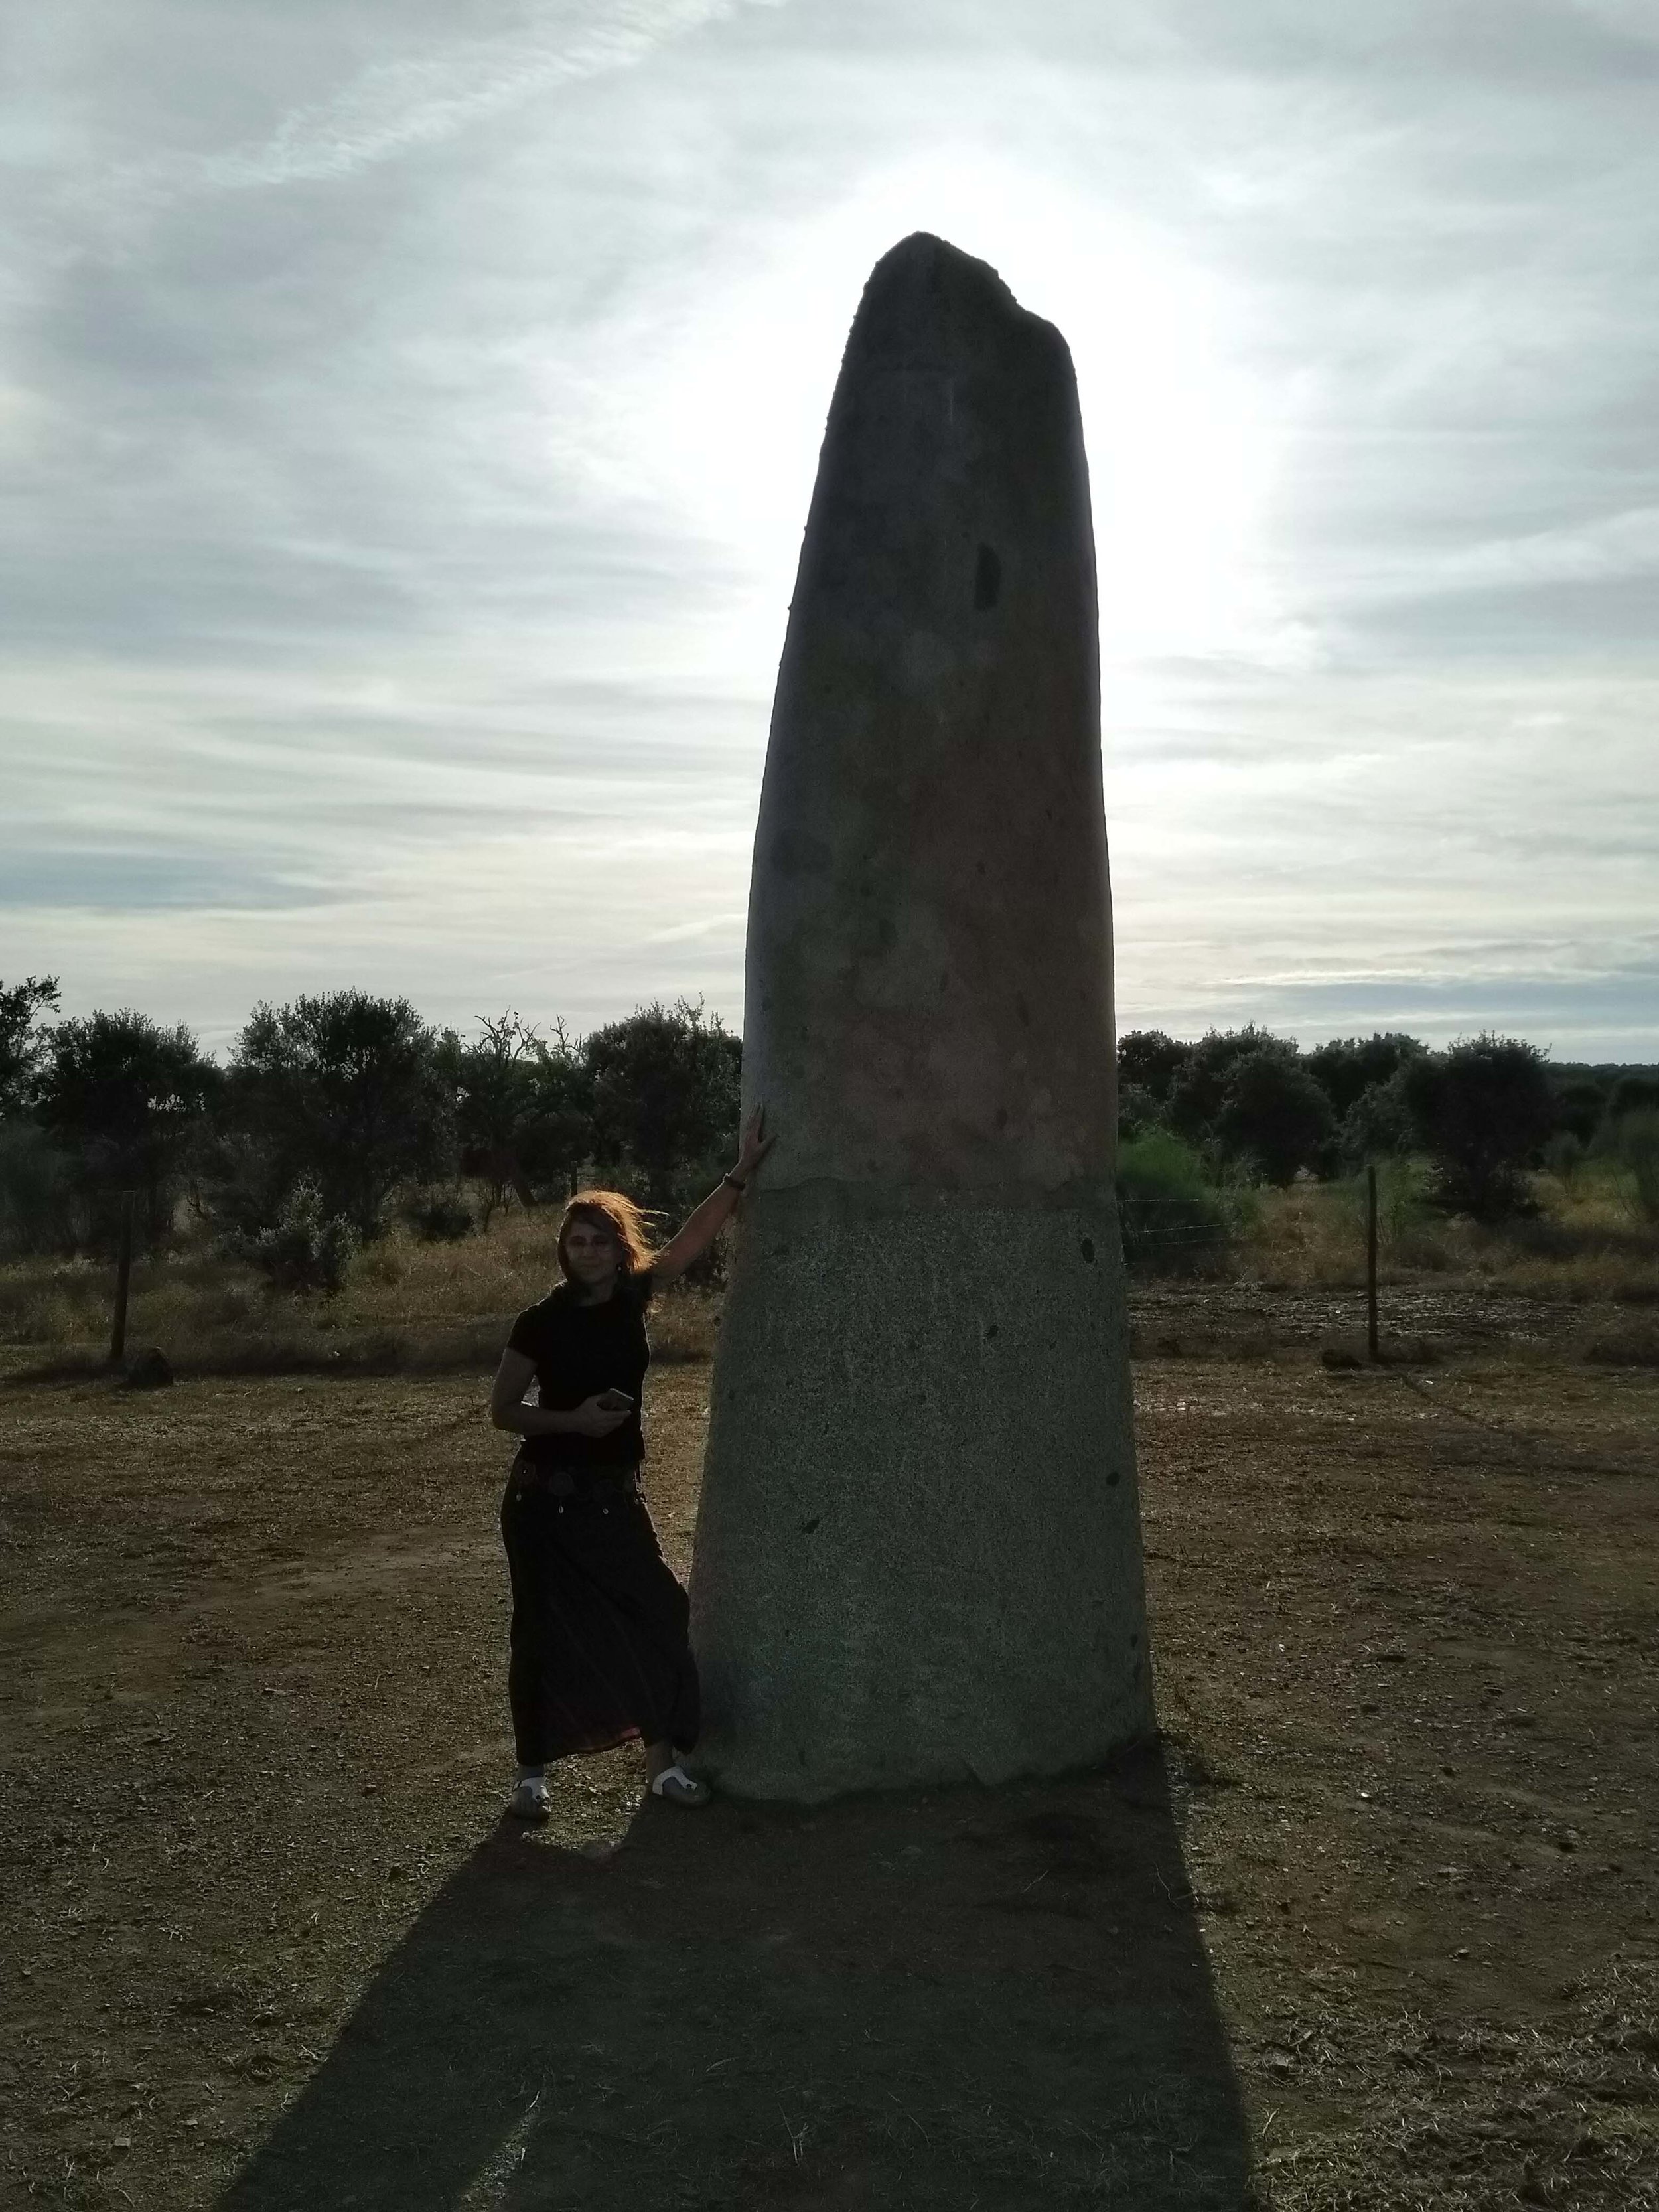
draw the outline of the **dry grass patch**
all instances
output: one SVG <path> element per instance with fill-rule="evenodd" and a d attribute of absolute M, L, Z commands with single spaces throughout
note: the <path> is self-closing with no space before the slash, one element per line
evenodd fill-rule
<path fill-rule="evenodd" d="M 180 1372 L 433 1371 L 492 1366 L 511 1316 L 543 1295 L 556 1276 L 556 1212 L 501 1212 L 487 1232 L 450 1243 L 423 1243 L 401 1228 L 360 1254 L 337 1296 L 276 1291 L 255 1268 L 199 1246 L 135 1265 L 128 1345 L 160 1346 Z M 1643 1219 L 1630 1175 L 1612 1162 L 1595 1162 L 1567 1176 L 1534 1177 L 1535 1215 L 1494 1228 L 1436 1212 L 1421 1164 L 1386 1164 L 1381 1173 L 1380 1277 L 1389 1288 L 1440 1286 L 1581 1307 L 1659 1304 L 1659 1227 Z M 1231 1194 L 1236 1243 L 1205 1260 L 1220 1277 L 1255 1281 L 1272 1291 L 1357 1293 L 1364 1284 L 1364 1186 L 1359 1178 Z M 115 1269 L 107 1260 L 23 1260 L 0 1267 L 0 1342 L 11 1370 L 58 1373 L 96 1371 L 109 1344 Z M 661 1303 L 652 1328 L 659 1358 L 705 1358 L 713 1352 L 719 1292 L 679 1291 Z M 1608 1364 L 1652 1364 L 1640 1331 L 1607 1335 Z"/>
<path fill-rule="evenodd" d="M 355 1263 L 344 1288 L 332 1297 L 276 1290 L 252 1267 L 202 1249 L 142 1260 L 132 1269 L 128 1347 L 158 1345 L 181 1373 L 275 1373 L 328 1369 L 376 1373 L 493 1367 L 513 1316 L 545 1294 L 556 1276 L 556 1213 L 544 1213 L 502 1215 L 486 1233 L 452 1243 L 423 1243 L 400 1230 L 366 1250 Z M 12 1347 L 12 1364 L 34 1373 L 94 1372 L 107 1353 L 112 1312 L 115 1268 L 107 1261 L 25 1260 L 0 1269 L 0 1344 Z M 659 1302 L 652 1334 L 659 1359 L 707 1358 L 712 1350 L 718 1296 L 708 1291 L 680 1288 Z"/>
<path fill-rule="evenodd" d="M 1379 1176 L 1379 1278 L 1384 1284 L 1402 1285 L 1433 1277 L 1467 1282 L 1514 1296 L 1580 1304 L 1659 1303 L 1659 1227 L 1644 1219 L 1630 1176 L 1611 1162 L 1581 1170 L 1570 1179 L 1543 1173 L 1533 1178 L 1534 1215 L 1494 1226 L 1438 1212 L 1431 1203 L 1429 1178 L 1419 1163 L 1385 1163 Z M 1308 1183 L 1258 1193 L 1253 1224 L 1237 1249 L 1237 1261 L 1273 1288 L 1355 1289 L 1364 1284 L 1365 1264 L 1365 1193 L 1362 1178 Z"/>
<path fill-rule="evenodd" d="M 1617 1367 L 1659 1368 L 1659 1322 L 1644 1317 L 1626 1322 L 1612 1321 L 1594 1328 L 1582 1342 L 1580 1356 L 1588 1363 Z"/>
<path fill-rule="evenodd" d="M 1522 2027 L 1481 2017 L 1449 2024 L 1410 2012 L 1387 2021 L 1331 2013 L 1319 2034 L 1292 2026 L 1284 2050 L 1269 2054 L 1269 2071 L 1296 2072 L 1306 2086 L 1340 2103 L 1369 2093 L 1376 2102 L 1379 2071 L 1393 2076 L 1392 2112 L 1364 2129 L 1314 2132 L 1280 2148 L 1267 2147 L 1254 2185 L 1259 2212 L 1326 2212 L 1398 2204 L 1419 2212 L 1480 2212 L 1504 2203 L 1620 2211 L 1648 2203 L 1659 2141 L 1650 2114 L 1659 2094 L 1659 1974 L 1651 1958 L 1634 1955 L 1612 1962 L 1592 1991 L 1564 1984 L 1573 2009 L 1559 2021 Z"/>

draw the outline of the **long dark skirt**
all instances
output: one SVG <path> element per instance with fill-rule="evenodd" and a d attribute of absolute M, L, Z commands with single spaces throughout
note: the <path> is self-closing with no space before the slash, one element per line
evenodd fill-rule
<path fill-rule="evenodd" d="M 519 1761 L 532 1767 L 569 1753 L 603 1751 L 629 1741 L 666 1741 L 683 1751 L 696 1744 L 700 1725 L 698 1680 L 689 1644 L 689 1599 L 663 1556 L 635 1470 L 599 1474 L 514 1474 L 502 1500 L 501 1522 L 512 1583 L 509 1699 Z"/>

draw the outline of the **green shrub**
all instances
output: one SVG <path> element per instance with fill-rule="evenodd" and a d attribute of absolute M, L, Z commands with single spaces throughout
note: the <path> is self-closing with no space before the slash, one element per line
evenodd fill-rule
<path fill-rule="evenodd" d="M 1536 1047 L 1521 1039 L 1485 1034 L 1408 1063 L 1403 1075 L 1403 1093 L 1436 1167 L 1443 1203 L 1488 1222 L 1525 1210 L 1529 1201 L 1523 1169 L 1536 1156 L 1555 1127 L 1554 1099 L 1544 1055 Z"/>
<path fill-rule="evenodd" d="M 1159 1110 L 1167 1103 L 1172 1087 L 1189 1058 L 1193 1048 L 1158 1030 L 1132 1030 L 1119 1037 L 1116 1050 L 1117 1075 L 1121 1095 L 1133 1091 L 1143 1091 Z"/>
<path fill-rule="evenodd" d="M 1377 1213 L 1379 1244 L 1385 1248 L 1398 1247 L 1410 1242 L 1416 1249 L 1430 1233 L 1433 1222 L 1432 1176 L 1426 1163 L 1420 1158 L 1395 1157 L 1374 1161 L 1377 1174 Z M 1344 1218 L 1352 1224 L 1351 1232 L 1357 1243 L 1363 1236 L 1368 1202 L 1365 1175 L 1363 1170 L 1330 1187 Z M 1433 1260 L 1426 1265 L 1443 1264 Z"/>
<path fill-rule="evenodd" d="M 1183 1273 L 1214 1262 L 1225 1251 L 1229 1240 L 1228 1207 L 1223 1194 L 1207 1177 L 1200 1154 L 1168 1131 L 1155 1130 L 1119 1146 L 1116 1181 L 1125 1255 L 1130 1264 L 1155 1273 Z"/>
<path fill-rule="evenodd" d="M 399 1187 L 449 1176 L 454 1167 L 453 1077 L 443 1042 L 406 1001 L 343 988 L 277 1007 L 258 1006 L 234 1043 L 219 1115 L 220 1158 L 210 1180 L 216 1212 L 245 1231 L 272 1223 L 278 1197 L 306 1182 L 318 1188 L 319 1207 L 349 1222 L 358 1239 L 368 1243 L 384 1232 L 388 1204 Z"/>
<path fill-rule="evenodd" d="M 1342 1120 L 1338 1148 L 1344 1163 L 1352 1168 L 1409 1154 L 1414 1147 L 1415 1131 L 1401 1077 L 1398 1074 L 1385 1081 L 1370 1085 L 1353 1100 Z"/>
<path fill-rule="evenodd" d="M 228 1249 L 265 1273 L 275 1288 L 332 1295 L 343 1289 L 359 1243 L 351 1224 L 342 1215 L 325 1216 L 321 1188 L 313 1179 L 304 1176 L 295 1183 L 274 1225 L 253 1236 L 227 1239 Z"/>
<path fill-rule="evenodd" d="M 1592 1079 L 1576 1076 L 1555 1080 L 1554 1107 L 1559 1133 L 1574 1136 L 1585 1148 L 1592 1143 L 1603 1120 L 1608 1097 L 1604 1085 Z"/>
<path fill-rule="evenodd" d="M 127 1194 L 137 1194 L 137 1228 L 143 1248 L 155 1249 L 168 1240 L 176 1202 L 222 1085 L 221 1072 L 185 1024 L 164 1029 L 143 1013 L 125 1010 L 60 1021 L 46 1035 L 43 1062 L 35 1079 L 34 1113 L 53 1141 L 72 1161 L 76 1184 L 89 1212 L 88 1242 L 110 1252 L 119 1244 Z"/>
<path fill-rule="evenodd" d="M 1132 1142 L 1163 1127 L 1163 1110 L 1159 1101 L 1146 1086 L 1131 1083 L 1120 1087 L 1117 1103 L 1118 1133 L 1121 1142 Z"/>
<path fill-rule="evenodd" d="M 1418 1041 L 1405 1034 L 1376 1032 L 1368 1038 L 1334 1039 L 1307 1052 L 1303 1063 L 1326 1091 L 1336 1120 L 1343 1121 L 1364 1094 L 1395 1085 L 1404 1066 L 1424 1053 Z"/>
<path fill-rule="evenodd" d="M 21 1256 L 67 1249 L 76 1243 L 80 1222 L 73 1164 L 35 1123 L 21 1121 L 0 1122 L 0 1255 Z"/>
<path fill-rule="evenodd" d="M 1571 1185 L 1584 1159 L 1587 1146 L 1574 1129 L 1563 1127 L 1549 1139 L 1543 1149 L 1543 1163 L 1546 1168 L 1558 1176 L 1564 1185 Z"/>
<path fill-rule="evenodd" d="M 1298 1057 L 1295 1042 L 1277 1037 L 1252 1025 L 1236 1031 L 1210 1031 L 1191 1048 L 1170 1087 L 1167 1105 L 1167 1121 L 1178 1134 L 1194 1144 L 1213 1139 L 1224 1100 L 1228 1079 L 1236 1063 L 1257 1054 L 1267 1054 L 1293 1065 Z"/>
<path fill-rule="evenodd" d="M 1610 1150 L 1632 1176 L 1638 1208 L 1645 1221 L 1659 1223 L 1659 1109 L 1644 1109 L 1623 1114 L 1613 1125 Z"/>
<path fill-rule="evenodd" d="M 740 1041 L 698 1004 L 682 1000 L 668 1009 L 656 1003 L 590 1034 L 581 1048 L 581 1062 L 588 1075 L 592 1125 L 592 1164 L 597 1179 L 629 1189 L 652 1212 L 668 1213 L 690 1165 L 718 1160 L 713 1181 L 736 1154 L 739 1127 Z"/>
<path fill-rule="evenodd" d="M 1312 1169 L 1333 1133 L 1333 1111 L 1323 1088 L 1296 1060 L 1277 1048 L 1261 1048 L 1235 1059 L 1228 1071 L 1213 1127 L 1216 1138 L 1234 1155 L 1249 1162 L 1267 1182 L 1287 1186 L 1303 1168 Z"/>
<path fill-rule="evenodd" d="M 44 1018 L 56 1010 L 61 1001 L 58 978 L 30 976 L 9 986 L 0 983 L 0 1118 L 18 1118 L 27 1115 L 33 1107 L 40 1072 L 46 1057 L 49 1034 L 44 1028 Z"/>
<path fill-rule="evenodd" d="M 459 1165 L 483 1183 L 479 1224 L 483 1230 L 512 1191 L 524 1201 L 533 1190 L 551 1197 L 574 1189 L 582 1166 L 594 1150 L 591 1070 L 559 1020 L 548 1037 L 514 1010 L 495 1017 L 480 1017 L 477 1038 L 466 1042 L 446 1031 L 440 1054 L 453 1092 Z"/>
<path fill-rule="evenodd" d="M 1632 1070 L 1620 1076 L 1613 1084 L 1607 1103 L 1607 1115 L 1609 1123 L 1615 1126 L 1627 1115 L 1659 1110 L 1659 1073 Z"/>

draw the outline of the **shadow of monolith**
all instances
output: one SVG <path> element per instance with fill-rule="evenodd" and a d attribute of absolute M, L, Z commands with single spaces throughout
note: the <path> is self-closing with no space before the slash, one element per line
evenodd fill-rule
<path fill-rule="evenodd" d="M 651 1806 L 606 1866 L 504 1832 L 482 1846 L 426 1909 L 368 1988 L 331 2052 L 221 2201 L 221 2212 L 519 2212 L 555 2205 L 562 2212 L 756 2212 L 777 2204 L 1042 2212 L 1111 2203 L 1151 2212 L 1237 2212 L 1247 2165 L 1240 2107 L 1157 1752 L 1089 1779 L 849 1800 L 813 1810 L 720 1804 L 696 1816 Z"/>

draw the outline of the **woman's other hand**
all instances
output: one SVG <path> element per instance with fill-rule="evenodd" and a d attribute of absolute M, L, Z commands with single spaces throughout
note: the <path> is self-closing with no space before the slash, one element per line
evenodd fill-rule
<path fill-rule="evenodd" d="M 734 1178 L 740 1182 L 746 1180 L 759 1164 L 771 1147 L 775 1139 L 766 1131 L 764 1105 L 757 1105 L 743 1132 L 738 1161 L 732 1171 Z"/>
<path fill-rule="evenodd" d="M 585 1401 L 567 1417 L 572 1431 L 589 1437 L 601 1437 L 612 1432 L 628 1419 L 633 1409 L 630 1404 L 620 1406 L 602 1402 L 609 1393 L 600 1393 Z"/>

